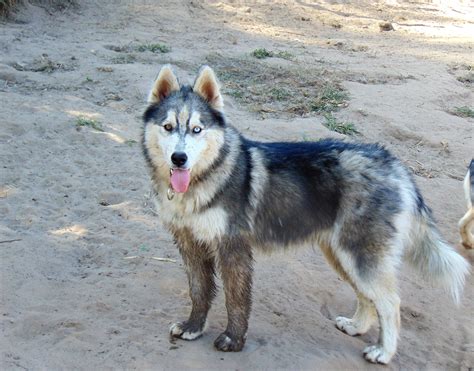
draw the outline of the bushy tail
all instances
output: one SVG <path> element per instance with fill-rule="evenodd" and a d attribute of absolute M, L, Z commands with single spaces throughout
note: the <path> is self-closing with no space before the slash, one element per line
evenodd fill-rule
<path fill-rule="evenodd" d="M 412 246 L 406 252 L 405 257 L 426 280 L 447 290 L 451 295 L 456 304 L 459 304 L 465 281 L 466 276 L 469 274 L 470 266 L 466 259 L 465 259 L 443 240 L 435 224 L 430 211 L 424 204 L 416 215 L 414 224 L 411 233 Z"/>

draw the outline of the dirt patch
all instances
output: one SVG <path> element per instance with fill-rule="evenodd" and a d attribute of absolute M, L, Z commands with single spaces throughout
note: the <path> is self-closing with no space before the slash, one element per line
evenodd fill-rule
<path fill-rule="evenodd" d="M 214 67 L 224 86 L 224 93 L 228 94 L 253 111 L 266 116 L 286 115 L 291 116 L 306 116 L 332 112 L 347 106 L 349 97 L 347 92 L 341 87 L 337 72 L 326 69 L 308 69 L 297 63 L 273 64 L 248 57 L 238 58 L 226 58 L 219 55 L 211 55 L 206 58 L 208 63 Z"/>
<path fill-rule="evenodd" d="M 474 83 L 474 64 L 460 63 L 454 63 L 449 66 L 449 71 L 455 76 L 458 81 L 466 85 L 467 86 L 472 87 Z"/>
<path fill-rule="evenodd" d="M 22 64 L 17 62 L 13 62 L 9 65 L 18 71 L 42 72 L 49 73 L 60 71 L 61 72 L 70 71 L 74 70 L 77 66 L 76 60 L 73 56 L 68 62 L 62 62 L 54 61 L 46 54 L 42 54 L 41 57 L 35 59 L 29 62 Z"/>

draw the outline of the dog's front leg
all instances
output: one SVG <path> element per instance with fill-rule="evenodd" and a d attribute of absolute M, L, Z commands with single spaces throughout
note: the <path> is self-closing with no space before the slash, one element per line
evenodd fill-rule
<path fill-rule="evenodd" d="M 226 306 L 228 317 L 228 322 L 226 330 L 215 340 L 214 344 L 217 349 L 223 351 L 240 351 L 243 347 L 245 343 L 251 306 L 251 296 L 252 276 L 253 270 L 252 266 L 253 260 L 250 246 L 240 238 L 230 238 L 225 241 L 219 246 L 218 253 L 218 260 L 224 287 Z"/>
<path fill-rule="evenodd" d="M 184 239 L 182 235 L 178 239 L 179 247 L 186 269 L 189 285 L 189 292 L 192 302 L 192 311 L 187 321 L 175 323 L 170 327 L 170 334 L 175 337 L 187 340 L 192 340 L 196 339 L 202 335 L 206 322 L 207 315 L 214 297 L 216 289 L 214 278 L 215 274 L 214 263 L 214 258 L 209 254 L 208 247 L 195 242 L 191 239 Z"/>

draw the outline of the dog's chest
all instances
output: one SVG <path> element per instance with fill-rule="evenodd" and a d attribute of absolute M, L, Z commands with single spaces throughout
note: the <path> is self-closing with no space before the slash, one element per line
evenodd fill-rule
<path fill-rule="evenodd" d="M 159 216 L 164 225 L 176 229 L 186 228 L 191 231 L 195 239 L 204 242 L 212 242 L 221 239 L 226 233 L 228 225 L 228 217 L 227 213 L 222 207 L 218 206 L 211 207 L 199 212 L 194 211 L 193 204 L 189 201 L 185 201 L 181 199 L 165 200 L 157 200 L 156 205 Z"/>

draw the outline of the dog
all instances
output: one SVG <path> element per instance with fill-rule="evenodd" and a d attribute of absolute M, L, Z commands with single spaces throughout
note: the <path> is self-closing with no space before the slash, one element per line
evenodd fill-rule
<path fill-rule="evenodd" d="M 474 228 L 474 210 L 473 206 L 474 198 L 474 159 L 472 159 L 463 183 L 464 187 L 464 191 L 466 199 L 468 211 L 466 213 L 460 220 L 458 224 L 460 230 L 461 240 L 462 245 L 467 249 L 474 249 L 474 236 L 473 232 Z"/>
<path fill-rule="evenodd" d="M 209 66 L 202 67 L 192 87 L 180 85 L 171 67 L 167 65 L 162 67 L 149 93 L 148 106 L 144 114 L 143 149 L 150 171 L 158 215 L 175 239 L 186 268 L 192 305 L 191 313 L 187 320 L 173 324 L 170 329 L 170 336 L 187 340 L 197 339 L 204 331 L 207 315 L 216 292 L 215 273 L 219 271 L 222 278 L 228 319 L 227 328 L 215 339 L 214 346 L 221 351 L 241 351 L 245 344 L 251 307 L 252 267 L 254 250 L 271 251 L 309 243 L 319 245 L 329 263 L 354 289 L 358 299 L 357 310 L 352 318 L 336 317 L 335 324 L 338 329 L 352 336 L 365 333 L 378 319 L 381 329 L 378 343 L 363 349 L 365 359 L 373 363 L 387 364 L 396 352 L 400 323 L 400 299 L 397 291 L 397 272 L 403 258 L 412 264 L 429 281 L 439 284 L 449 291 L 455 301 L 459 300 L 469 267 L 468 262 L 443 240 L 427 207 L 409 172 L 399 161 L 380 145 L 355 143 L 329 139 L 312 142 L 258 142 L 244 138 L 224 117 L 224 103 L 216 75 Z"/>

